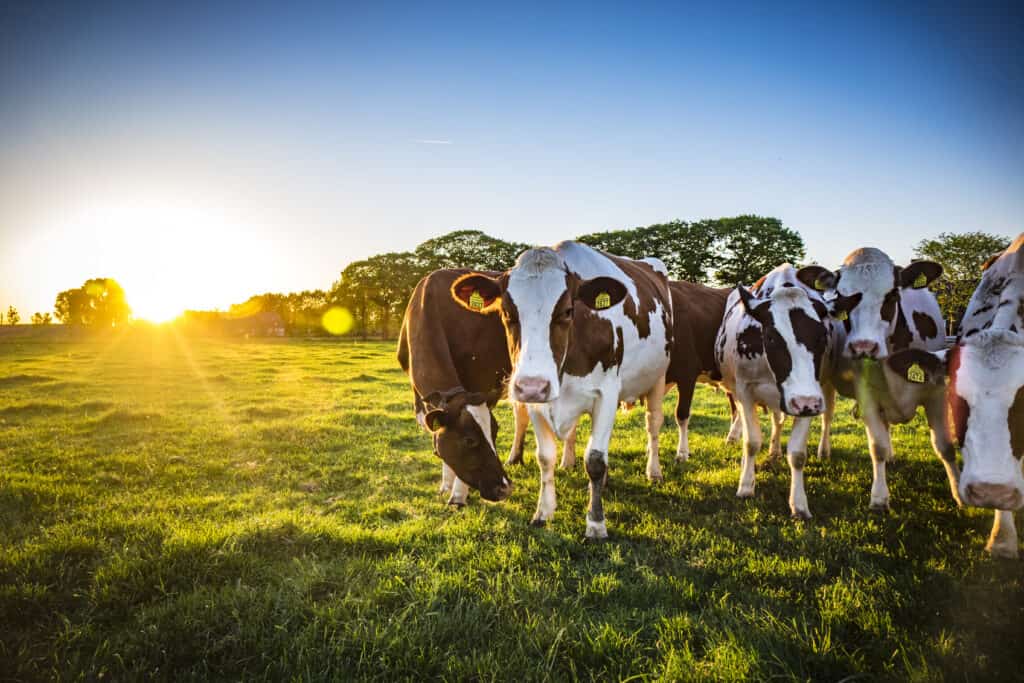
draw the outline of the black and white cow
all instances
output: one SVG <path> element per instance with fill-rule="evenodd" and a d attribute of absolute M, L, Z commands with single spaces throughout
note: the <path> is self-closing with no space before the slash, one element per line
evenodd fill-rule
<path fill-rule="evenodd" d="M 537 440 L 537 459 L 540 470 L 540 494 L 532 524 L 542 525 L 552 518 L 556 505 L 554 469 L 556 438 L 565 438 L 583 412 L 592 416 L 592 432 L 585 461 L 591 487 L 586 533 L 589 538 L 607 537 L 602 498 L 608 465 L 608 448 L 619 402 L 645 398 L 648 412 L 648 477 L 660 478 L 657 435 L 662 423 L 662 401 L 672 345 L 672 303 L 665 266 L 655 259 L 641 261 L 609 255 L 577 242 L 563 242 L 552 248 L 531 249 L 520 255 L 514 267 L 499 277 L 473 273 L 457 280 L 451 294 L 468 308 L 470 292 L 484 299 L 485 305 L 476 312 L 501 311 L 512 363 L 510 397 L 528 405 Z"/>
<path fill-rule="evenodd" d="M 1024 475 L 1021 470 L 1024 457 L 1024 236 L 1023 232 L 1008 248 L 989 263 L 962 319 L 956 346 L 945 353 L 906 352 L 893 358 L 905 375 L 913 365 L 926 369 L 929 375 L 949 372 L 948 401 L 964 465 L 959 488 L 961 498 L 967 505 L 995 509 L 995 521 L 986 549 L 995 556 L 1012 558 L 1018 556 L 1018 541 L 1012 511 L 1024 507 Z"/>
<path fill-rule="evenodd" d="M 773 413 L 773 441 L 779 438 L 783 412 L 795 417 L 787 449 L 787 458 L 791 471 L 790 507 L 793 517 L 807 519 L 811 517 L 804 488 L 803 469 L 806 462 L 806 446 L 811 419 L 826 409 L 826 396 L 821 383 L 829 350 L 830 330 L 826 307 L 817 295 L 806 290 L 797 279 L 795 268 L 784 263 L 761 280 L 754 294 L 740 285 L 729 297 L 716 344 L 722 384 L 739 402 L 743 439 L 743 459 L 737 497 L 752 497 L 755 489 L 755 457 L 762 444 L 762 435 L 756 409 L 759 404 Z"/>
<path fill-rule="evenodd" d="M 906 423 L 913 418 L 919 405 L 924 407 L 930 429 L 933 448 L 944 465 L 954 499 L 960 504 L 955 448 L 948 436 L 945 383 L 927 375 L 923 382 L 910 382 L 891 363 L 883 362 L 893 354 L 910 349 L 937 351 L 944 349 L 943 318 L 935 296 L 926 287 L 942 275 L 942 266 L 930 261 L 917 261 L 905 267 L 896 266 L 884 252 L 874 248 L 861 248 L 850 253 L 834 273 L 820 266 L 806 266 L 797 273 L 802 283 L 823 293 L 833 319 L 842 324 L 834 325 L 835 336 L 832 356 L 831 383 L 842 395 L 856 399 L 866 428 L 873 465 L 873 482 L 870 500 L 871 510 L 888 511 L 890 496 L 886 480 L 886 463 L 893 459 L 890 425 Z"/>

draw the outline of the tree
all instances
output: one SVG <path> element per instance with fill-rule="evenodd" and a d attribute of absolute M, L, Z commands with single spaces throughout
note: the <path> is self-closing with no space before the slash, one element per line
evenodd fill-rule
<path fill-rule="evenodd" d="M 1010 242 L 1007 237 L 977 231 L 962 233 L 940 233 L 936 238 L 923 240 L 914 247 L 915 258 L 932 260 L 943 266 L 945 277 L 933 283 L 931 287 L 937 298 L 951 330 L 955 328 L 982 276 L 981 265 L 992 255 L 1006 249 Z"/>
<path fill-rule="evenodd" d="M 518 254 L 530 247 L 526 244 L 506 241 L 492 237 L 479 230 L 459 230 L 428 240 L 417 246 L 414 255 L 419 261 L 424 274 L 442 268 L 466 268 L 480 270 L 505 270 L 513 265 Z"/>
<path fill-rule="evenodd" d="M 127 303 L 123 288 L 112 278 L 94 278 L 86 281 L 81 287 L 60 292 L 57 296 L 54 308 L 59 320 L 66 324 L 108 328 L 124 324 L 130 319 L 131 310 Z"/>
<path fill-rule="evenodd" d="M 7 323 L 10 325 L 17 325 L 20 321 L 20 315 L 16 308 L 12 305 L 8 307 L 7 318 Z"/>
<path fill-rule="evenodd" d="M 43 313 L 37 312 L 32 314 L 31 321 L 33 325 L 50 325 L 52 322 L 52 317 L 49 312 Z"/>
<path fill-rule="evenodd" d="M 612 254 L 637 259 L 654 255 L 664 262 L 668 270 L 670 278 L 700 282 L 707 281 L 709 271 L 715 263 L 716 229 L 713 221 L 703 221 L 691 224 L 678 220 L 671 222 L 630 229 L 593 233 L 580 236 L 576 240 Z"/>
<path fill-rule="evenodd" d="M 805 257 L 805 246 L 800 233 L 785 227 L 778 218 L 743 215 L 732 218 L 724 218 L 713 221 L 718 241 L 717 248 L 719 252 L 715 277 L 721 285 L 750 284 L 782 263 L 798 263 Z"/>

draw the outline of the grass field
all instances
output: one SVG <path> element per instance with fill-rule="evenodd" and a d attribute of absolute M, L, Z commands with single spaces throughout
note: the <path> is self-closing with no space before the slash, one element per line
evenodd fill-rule
<path fill-rule="evenodd" d="M 611 540 L 601 545 L 583 544 L 586 478 L 582 468 L 557 474 L 559 513 L 545 530 L 527 526 L 536 504 L 536 463 L 509 470 L 517 489 L 505 504 L 486 505 L 474 494 L 465 510 L 447 509 L 437 491 L 440 467 L 412 416 L 410 391 L 389 344 L 291 341 L 238 343 L 182 341 L 167 333 L 66 343 L 0 340 L 0 679 L 422 679 L 720 679 L 879 680 L 1019 680 L 1024 673 L 1024 564 L 990 560 L 982 553 L 992 515 L 956 509 L 921 418 L 894 430 L 898 463 L 890 469 L 893 512 L 884 517 L 868 512 L 870 465 L 863 432 L 841 402 L 831 462 L 811 459 L 806 480 L 813 521 L 796 523 L 788 518 L 788 468 L 759 472 L 755 499 L 735 499 L 740 446 L 726 446 L 727 406 L 721 395 L 700 389 L 691 426 L 692 460 L 683 466 L 664 459 L 665 484 L 652 487 L 644 478 L 643 412 L 621 413 L 611 449 L 612 478 L 605 500 Z M 510 444 L 510 411 L 500 405 L 499 449 Z M 676 434 L 669 407 L 661 448 L 674 454 Z"/>

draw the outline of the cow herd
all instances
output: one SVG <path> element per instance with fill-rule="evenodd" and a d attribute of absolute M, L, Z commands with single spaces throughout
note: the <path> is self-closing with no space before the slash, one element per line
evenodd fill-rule
<path fill-rule="evenodd" d="M 818 457 L 830 455 L 830 428 L 836 393 L 854 399 L 865 427 L 873 469 L 870 508 L 885 512 L 890 504 L 885 465 L 894 459 L 889 427 L 909 421 L 923 406 L 934 449 L 944 467 L 956 503 L 995 510 L 995 522 L 987 548 L 994 556 L 1015 557 L 1019 547 L 1012 513 L 1024 504 L 1024 234 L 986 263 L 979 284 L 961 320 L 955 344 L 948 348 L 942 314 L 929 286 L 942 275 L 941 265 L 919 260 L 901 268 L 879 249 L 861 248 L 848 255 L 839 268 L 779 266 L 750 287 L 716 289 L 685 281 L 671 281 L 658 258 L 633 259 L 607 254 L 576 242 L 526 250 L 507 272 L 439 270 L 420 280 L 407 307 L 397 355 L 413 386 L 417 421 L 432 434 L 435 454 L 442 459 L 442 486 L 452 505 L 464 505 L 470 487 L 492 502 L 506 499 L 513 487 L 496 449 L 497 423 L 491 410 L 502 397 L 511 400 L 516 428 L 507 464 L 521 463 L 527 415 L 534 429 L 541 488 L 532 524 L 540 526 L 552 518 L 556 507 L 554 476 L 558 440 L 563 440 L 562 468 L 575 466 L 575 425 L 585 412 L 593 423 L 583 460 L 590 484 L 585 536 L 596 539 L 608 536 L 602 500 L 609 469 L 609 445 L 619 404 L 644 403 L 646 411 L 647 478 L 661 481 L 659 441 L 664 393 L 677 389 L 678 462 L 690 457 L 687 432 L 694 385 L 703 381 L 724 389 L 735 412 L 729 439 L 743 438 L 738 497 L 754 495 L 756 456 L 763 444 L 758 407 L 771 415 L 770 455 L 781 456 L 781 430 L 787 415 L 794 419 L 785 452 L 791 475 L 789 506 L 794 518 L 811 518 L 803 477 L 811 419 L 823 417 Z M 963 462 L 962 474 L 955 459 L 958 444 Z"/>

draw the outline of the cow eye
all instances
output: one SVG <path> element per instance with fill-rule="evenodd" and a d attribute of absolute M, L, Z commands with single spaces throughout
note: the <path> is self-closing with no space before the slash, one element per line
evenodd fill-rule
<path fill-rule="evenodd" d="M 573 307 L 567 307 L 563 312 L 563 318 L 567 320 L 572 318 L 573 316 L 574 311 Z"/>
<path fill-rule="evenodd" d="M 471 436 L 464 436 L 462 439 L 463 445 L 469 448 L 476 448 L 479 442 L 475 437 Z"/>

